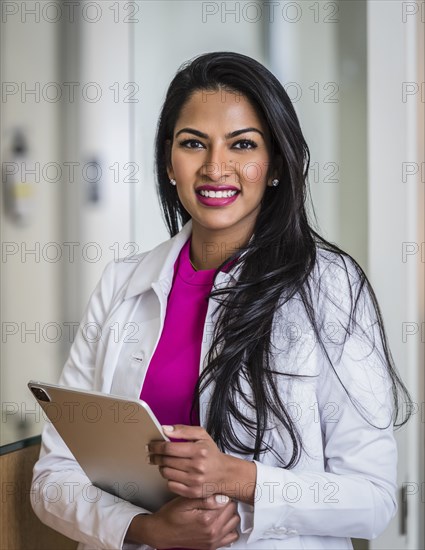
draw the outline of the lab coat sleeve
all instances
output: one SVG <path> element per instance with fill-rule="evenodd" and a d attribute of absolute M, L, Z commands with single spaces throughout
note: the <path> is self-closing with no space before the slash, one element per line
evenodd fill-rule
<path fill-rule="evenodd" d="M 369 294 L 364 286 L 355 313 L 358 322 L 346 334 L 342 320 L 351 290 L 340 285 L 341 294 L 326 303 L 327 312 L 321 327 L 332 322 L 338 329 L 328 343 L 327 349 L 335 370 L 329 364 L 324 357 L 316 387 L 318 420 L 321 424 L 323 446 L 324 472 L 314 471 L 302 468 L 289 470 L 256 462 L 257 473 L 252 532 L 248 539 L 249 543 L 268 538 L 285 538 L 296 535 L 308 535 L 373 539 L 385 529 L 397 510 L 396 492 L 397 488 L 396 472 L 397 452 L 392 423 L 393 408 L 391 382 L 386 367 L 376 313 Z M 305 413 L 309 414 L 312 403 L 302 403 Z M 359 287 L 351 280 L 352 291 Z M 345 391 L 338 378 L 342 381 L 350 396 Z"/>
<path fill-rule="evenodd" d="M 138 514 L 149 512 L 93 486 L 51 423 L 47 422 L 43 430 L 41 447 L 39 459 L 34 467 L 31 492 L 31 503 L 34 511 L 42 522 L 70 538 L 84 543 L 95 549 L 133 549 L 136 545 L 124 543 L 124 538 L 132 518 Z M 95 389 L 95 365 L 97 346 L 103 345 L 101 338 L 94 344 L 94 338 L 87 337 L 89 327 L 103 327 L 107 315 L 112 303 L 116 283 L 114 275 L 115 262 L 110 262 L 106 267 L 100 280 L 92 294 L 71 348 L 69 357 L 60 376 L 59 384 L 88 390 Z M 138 550 L 146 550 L 151 547 L 144 545 L 137 545 Z"/>

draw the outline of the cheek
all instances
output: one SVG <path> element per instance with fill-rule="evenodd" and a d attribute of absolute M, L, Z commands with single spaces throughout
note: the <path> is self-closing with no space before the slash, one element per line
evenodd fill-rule
<path fill-rule="evenodd" d="M 257 182 L 262 180 L 265 176 L 266 172 L 266 168 L 265 163 L 257 162 L 251 162 L 246 164 L 243 168 L 243 175 L 244 179 L 248 182 Z"/>
<path fill-rule="evenodd" d="M 191 158 L 187 155 L 183 155 L 177 152 L 172 155 L 172 161 L 173 167 L 176 173 L 184 174 L 188 174 L 192 173 L 197 170 L 198 170 L 199 166 L 199 159 Z"/>
<path fill-rule="evenodd" d="M 178 156 L 177 155 L 173 157 L 172 161 L 172 165 L 176 175 L 182 172 L 183 171 L 184 173 L 184 165 L 180 160 Z"/>

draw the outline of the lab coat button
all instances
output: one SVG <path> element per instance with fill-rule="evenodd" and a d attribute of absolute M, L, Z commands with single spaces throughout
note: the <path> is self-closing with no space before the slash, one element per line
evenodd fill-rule
<path fill-rule="evenodd" d="M 272 537 L 279 535 L 285 534 L 287 533 L 287 529 L 284 527 L 274 527 L 269 529 L 264 533 Z"/>

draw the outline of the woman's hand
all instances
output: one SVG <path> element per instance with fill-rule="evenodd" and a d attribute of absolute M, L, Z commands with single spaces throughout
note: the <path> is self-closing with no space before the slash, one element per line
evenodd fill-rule
<path fill-rule="evenodd" d="M 164 433 L 172 438 L 187 440 L 183 442 L 172 441 L 168 442 L 153 441 L 148 446 L 150 454 L 150 463 L 158 465 L 162 476 L 168 481 L 168 488 L 174 493 L 187 498 L 205 498 L 214 494 L 226 495 L 239 501 L 250 504 L 254 503 L 256 480 L 256 467 L 254 462 L 241 459 L 222 453 L 204 428 L 196 426 L 176 425 L 172 427 L 163 426 Z"/>
<path fill-rule="evenodd" d="M 239 538 L 237 529 L 240 519 L 234 502 L 221 495 L 217 495 L 217 500 L 214 496 L 207 499 L 189 499 L 178 497 L 165 504 L 156 513 L 148 515 L 139 515 L 133 518 L 126 536 L 126 541 L 146 544 L 155 548 L 160 549 L 175 547 L 202 550 L 213 550 L 230 544 Z"/>
<path fill-rule="evenodd" d="M 160 473 L 168 482 L 168 488 L 173 492 L 181 496 L 189 498 L 205 498 L 216 493 L 226 494 L 226 482 L 230 457 L 221 452 L 204 428 L 196 426 L 175 425 L 174 427 L 163 426 L 164 433 L 172 438 L 188 440 L 185 442 L 164 442 L 154 441 L 149 444 L 150 463 L 159 466 Z"/>

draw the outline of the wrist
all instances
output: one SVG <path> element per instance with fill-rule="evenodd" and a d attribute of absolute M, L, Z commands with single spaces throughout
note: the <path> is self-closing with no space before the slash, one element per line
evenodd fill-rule
<path fill-rule="evenodd" d="M 149 546 L 155 547 L 157 546 L 155 538 L 155 518 L 153 514 L 139 514 L 134 516 L 128 528 L 125 538 L 125 542 L 129 542 L 141 544 L 145 544 Z"/>
<path fill-rule="evenodd" d="M 254 503 L 256 476 L 256 466 L 254 462 L 242 459 L 225 454 L 226 458 L 225 466 L 223 469 L 223 476 L 220 493 L 228 496 L 242 502 L 250 504 Z"/>

